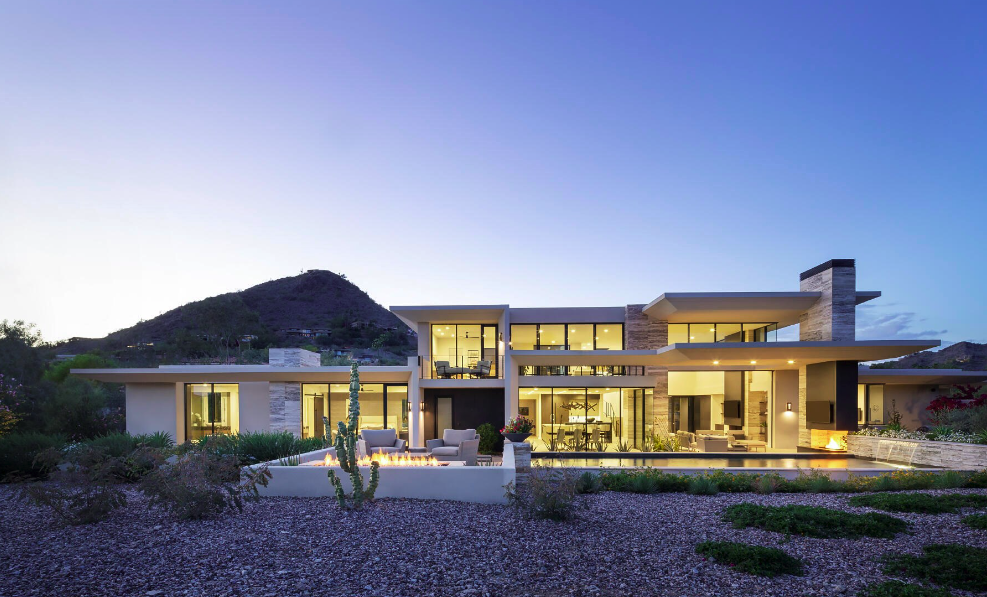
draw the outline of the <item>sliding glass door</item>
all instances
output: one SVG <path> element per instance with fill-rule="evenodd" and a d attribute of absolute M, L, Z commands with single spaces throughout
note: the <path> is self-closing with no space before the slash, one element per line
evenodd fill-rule
<path fill-rule="evenodd" d="M 399 438 L 407 439 L 409 422 L 408 389 L 406 384 L 363 383 L 360 387 L 360 408 L 359 429 L 396 429 Z M 343 383 L 333 384 L 302 384 L 302 437 L 324 437 L 326 433 L 323 416 L 328 419 L 330 426 L 329 432 L 334 435 L 338 430 L 338 422 L 347 420 L 349 405 L 349 384 Z"/>

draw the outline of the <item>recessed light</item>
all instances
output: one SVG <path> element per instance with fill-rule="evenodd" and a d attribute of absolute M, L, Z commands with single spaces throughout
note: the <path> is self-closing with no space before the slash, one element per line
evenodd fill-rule
<path fill-rule="evenodd" d="M 788 364 L 793 364 L 796 362 L 793 360 L 788 360 Z"/>
<path fill-rule="evenodd" d="M 710 328 L 709 332 L 710 331 L 711 332 L 715 332 L 715 328 Z"/>
<path fill-rule="evenodd" d="M 750 364 L 755 365 L 757 364 L 757 361 L 756 360 L 752 360 L 751 362 L 750 360 Z"/>
<path fill-rule="evenodd" d="M 689 340 L 695 339 L 695 337 L 693 336 L 688 337 L 691 339 Z"/>
<path fill-rule="evenodd" d="M 610 331 L 607 329 L 605 329 L 604 332 L 607 333 Z"/>
<path fill-rule="evenodd" d="M 713 361 L 714 366 L 715 365 L 719 365 L 719 361 L 718 360 L 714 360 L 716 361 Z"/>

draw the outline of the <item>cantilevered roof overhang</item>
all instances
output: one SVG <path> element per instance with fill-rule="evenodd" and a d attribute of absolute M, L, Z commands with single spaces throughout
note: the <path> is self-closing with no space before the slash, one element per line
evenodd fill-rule
<path fill-rule="evenodd" d="M 895 358 L 941 345 L 939 340 L 889 340 L 885 341 L 851 341 L 785 342 L 691 343 L 670 345 L 657 351 L 656 365 L 667 367 L 702 367 L 707 368 L 740 367 L 762 369 L 788 368 L 823 362 L 846 360 L 862 362 Z"/>
<path fill-rule="evenodd" d="M 451 306 L 391 306 L 389 310 L 417 332 L 419 323 L 427 322 L 436 323 L 496 323 L 510 307 L 507 305 L 455 305 Z"/>
<path fill-rule="evenodd" d="M 987 371 L 967 371 L 956 369 L 872 369 L 865 367 L 860 367 L 858 371 L 858 377 L 862 383 L 934 385 L 973 384 L 987 381 Z"/>
<path fill-rule="evenodd" d="M 653 319 L 664 320 L 673 323 L 765 323 L 777 322 L 781 328 L 798 323 L 800 315 L 813 306 L 822 296 L 822 292 L 720 292 L 716 293 L 665 293 L 646 306 L 643 312 Z M 856 304 L 877 298 L 881 293 L 877 291 L 858 291 L 856 297 Z"/>
<path fill-rule="evenodd" d="M 234 366 L 167 366 L 156 368 L 86 369 L 72 369 L 70 374 L 87 379 L 116 383 L 197 383 L 201 382 L 222 383 L 253 382 L 301 382 L 326 383 L 349 382 L 350 367 L 296 367 Z M 413 370 L 409 367 L 387 366 L 360 367 L 360 382 L 398 382 L 410 379 Z"/>

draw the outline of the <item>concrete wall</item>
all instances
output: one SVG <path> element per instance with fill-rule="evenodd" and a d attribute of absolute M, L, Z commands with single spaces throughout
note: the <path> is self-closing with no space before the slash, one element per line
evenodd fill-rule
<path fill-rule="evenodd" d="M 152 433 L 160 431 L 168 432 L 177 443 L 184 441 L 184 406 L 183 385 L 172 383 L 134 383 L 126 385 L 126 429 L 130 434 Z"/>
<path fill-rule="evenodd" d="M 932 400 L 947 391 L 940 392 L 938 386 L 928 385 L 885 384 L 884 389 L 884 403 L 885 413 L 890 412 L 892 400 L 895 400 L 895 408 L 902 414 L 902 425 L 909 430 L 914 430 L 921 426 L 932 426 L 933 424 L 929 411 L 924 410 Z"/>
<path fill-rule="evenodd" d="M 799 429 L 799 372 L 792 370 L 780 370 L 774 372 L 774 388 L 772 406 L 769 412 L 769 446 L 778 449 L 796 449 L 798 445 Z M 792 405 L 792 411 L 787 411 L 787 405 L 790 401 Z"/>
<path fill-rule="evenodd" d="M 239 426 L 241 432 L 262 431 L 269 431 L 271 424 L 269 402 L 269 382 L 240 382 L 239 387 Z"/>

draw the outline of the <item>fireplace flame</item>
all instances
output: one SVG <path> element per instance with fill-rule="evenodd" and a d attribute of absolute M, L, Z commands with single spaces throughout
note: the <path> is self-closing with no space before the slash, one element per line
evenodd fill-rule
<path fill-rule="evenodd" d="M 835 437 L 831 437 L 827 445 L 826 443 L 825 449 L 834 450 L 842 450 L 843 446 L 838 442 Z"/>
<path fill-rule="evenodd" d="M 376 453 L 369 456 L 363 456 L 357 460 L 357 466 L 370 466 L 372 462 L 376 462 L 382 467 L 440 466 L 445 466 L 447 463 L 439 461 L 432 456 L 422 455 Z M 327 454 L 322 466 L 339 466 L 339 460 Z"/>

